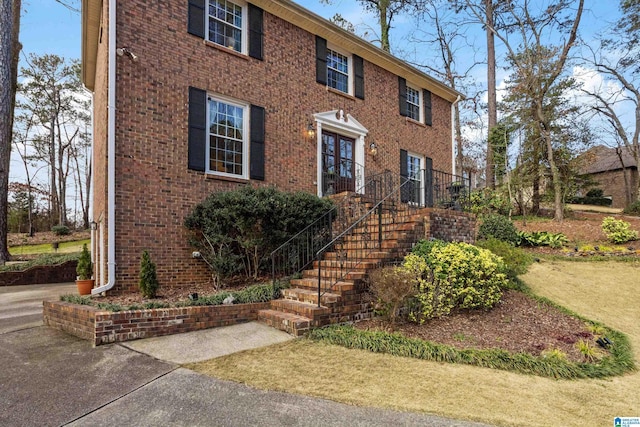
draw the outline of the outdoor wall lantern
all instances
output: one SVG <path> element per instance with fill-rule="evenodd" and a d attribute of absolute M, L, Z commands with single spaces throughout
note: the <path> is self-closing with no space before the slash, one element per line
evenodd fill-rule
<path fill-rule="evenodd" d="M 369 146 L 369 153 L 372 155 L 370 156 L 376 157 L 378 153 L 378 148 L 375 142 L 371 142 L 371 143 Z"/>
<path fill-rule="evenodd" d="M 309 122 L 306 132 L 308 138 L 312 141 L 315 136 L 315 131 L 314 126 L 312 122 Z"/>

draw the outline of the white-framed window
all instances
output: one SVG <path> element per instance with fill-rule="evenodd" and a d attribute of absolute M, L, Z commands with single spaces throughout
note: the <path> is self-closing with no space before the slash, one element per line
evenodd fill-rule
<path fill-rule="evenodd" d="M 421 104 L 422 106 L 421 97 L 421 91 L 407 85 L 406 91 L 407 113 L 407 117 L 417 121 L 421 121 Z"/>
<path fill-rule="evenodd" d="M 424 203 L 423 176 L 422 170 L 423 168 L 423 156 L 411 153 L 407 153 L 407 172 L 410 183 L 407 187 L 409 191 L 408 198 L 409 202 L 421 205 Z"/>
<path fill-rule="evenodd" d="M 248 148 L 249 144 L 248 131 L 249 105 L 220 97 L 209 95 L 207 99 L 208 134 L 207 143 L 207 172 L 220 175 L 241 178 L 248 178 Z"/>
<path fill-rule="evenodd" d="M 206 34 L 209 41 L 236 51 L 242 53 L 247 53 L 247 4 L 240 1 L 216 0 L 208 0 L 208 6 L 206 23 L 207 25 Z"/>
<path fill-rule="evenodd" d="M 327 86 L 342 92 L 349 94 L 351 94 L 351 90 L 353 77 L 352 62 L 350 55 L 346 55 L 333 49 L 329 48 L 327 50 Z"/>

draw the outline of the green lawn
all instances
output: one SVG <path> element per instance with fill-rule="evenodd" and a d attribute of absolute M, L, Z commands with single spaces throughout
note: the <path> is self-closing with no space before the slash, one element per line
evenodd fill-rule
<path fill-rule="evenodd" d="M 83 240 L 64 242 L 59 243 L 59 248 L 55 251 L 51 243 L 35 245 L 27 245 L 11 247 L 10 246 L 9 251 L 12 256 L 41 254 L 60 253 L 68 253 L 81 252 L 83 244 L 90 245 L 90 239 L 85 239 Z"/>

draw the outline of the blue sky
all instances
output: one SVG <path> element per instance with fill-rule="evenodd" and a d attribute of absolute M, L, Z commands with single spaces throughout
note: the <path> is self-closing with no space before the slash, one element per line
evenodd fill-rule
<path fill-rule="evenodd" d="M 46 53 L 56 54 L 68 58 L 80 58 L 81 50 L 81 23 L 80 14 L 70 10 L 54 0 L 23 0 L 23 10 L 20 39 L 23 44 L 23 56 L 33 53 L 40 55 Z M 354 0 L 333 0 L 333 5 L 321 4 L 319 0 L 299 0 L 299 4 L 326 18 L 331 18 L 335 13 L 339 13 L 355 25 L 359 34 L 366 32 L 368 27 L 375 28 L 375 18 L 371 15 L 363 14 L 360 4 Z M 608 24 L 619 18 L 618 0 L 587 0 L 581 26 L 581 34 L 587 41 Z M 413 29 L 413 23 L 410 19 L 399 17 L 394 22 L 394 29 L 392 29 L 392 44 L 402 45 L 407 33 Z M 22 166 L 15 158 L 11 168 L 12 179 L 20 179 Z M 478 66 L 474 74 L 479 81 L 485 80 L 486 72 L 483 66 Z M 470 31 L 477 31 L 476 39 L 479 44 L 484 43 L 484 36 L 479 28 Z M 498 80 L 507 75 L 505 70 L 499 72 Z M 75 4 L 79 6 L 80 0 L 75 0 Z M 73 4 L 74 0 L 66 0 Z"/>

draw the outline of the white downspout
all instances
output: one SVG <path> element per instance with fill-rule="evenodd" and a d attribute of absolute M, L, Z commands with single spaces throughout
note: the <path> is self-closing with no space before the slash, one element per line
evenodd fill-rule
<path fill-rule="evenodd" d="M 452 143 L 452 174 L 456 176 L 456 149 L 455 126 L 455 111 L 454 106 L 462 99 L 461 95 L 458 95 L 456 100 L 451 104 L 451 127 L 452 135 L 451 133 Z"/>
<path fill-rule="evenodd" d="M 108 176 L 107 174 L 108 184 L 107 188 L 108 196 L 107 200 L 108 208 L 108 213 L 107 217 L 108 225 L 108 234 L 107 238 L 108 250 L 107 258 L 108 268 L 108 282 L 102 286 L 92 289 L 92 295 L 96 295 L 109 290 L 115 285 L 115 172 L 115 127 L 116 75 L 116 0 L 109 0 L 109 6 L 108 28 L 109 33 L 108 46 L 108 127 L 107 131 L 108 157 Z"/>

